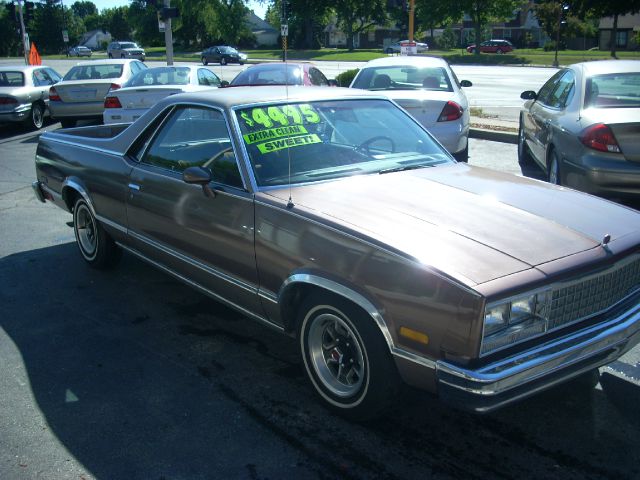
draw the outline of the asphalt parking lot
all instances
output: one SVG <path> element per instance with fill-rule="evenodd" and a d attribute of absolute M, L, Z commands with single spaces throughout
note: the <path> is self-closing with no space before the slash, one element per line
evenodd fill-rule
<path fill-rule="evenodd" d="M 319 404 L 307 383 L 293 342 L 206 298 L 127 254 L 118 268 L 105 273 L 87 269 L 76 250 L 68 213 L 36 201 L 30 187 L 37 136 L 6 128 L 0 132 L 0 303 L 3 307 L 0 322 L 0 479 L 208 479 L 229 478 L 372 479 L 503 479 L 507 478 L 556 479 L 640 478 L 640 428 L 637 348 L 611 369 L 595 389 L 581 381 L 570 383 L 488 416 L 478 416 L 454 410 L 426 394 L 408 389 L 392 414 L 372 424 L 352 424 L 332 415 Z M 515 145 L 472 139 L 470 146 L 470 164 L 522 174 L 515 159 Z"/>

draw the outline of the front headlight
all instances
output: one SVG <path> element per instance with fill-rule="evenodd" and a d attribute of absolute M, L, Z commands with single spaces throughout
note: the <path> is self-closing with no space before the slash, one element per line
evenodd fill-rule
<path fill-rule="evenodd" d="M 544 291 L 538 293 L 517 297 L 507 301 L 489 305 L 485 310 L 484 325 L 481 352 L 481 356 L 489 353 L 509 347 L 515 344 L 542 334 L 547 331 L 547 314 L 551 297 L 551 291 Z"/>

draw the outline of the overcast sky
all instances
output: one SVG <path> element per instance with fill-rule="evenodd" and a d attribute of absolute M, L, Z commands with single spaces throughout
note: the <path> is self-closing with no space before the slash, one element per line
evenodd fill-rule
<path fill-rule="evenodd" d="M 97 7 L 100 10 L 113 7 L 127 5 L 130 3 L 128 0 L 91 0 Z M 267 1 L 261 4 L 256 1 L 249 1 L 248 6 L 251 10 L 252 9 L 257 16 L 264 19 L 265 14 L 267 6 Z M 66 7 L 74 3 L 75 0 L 63 0 Z"/>

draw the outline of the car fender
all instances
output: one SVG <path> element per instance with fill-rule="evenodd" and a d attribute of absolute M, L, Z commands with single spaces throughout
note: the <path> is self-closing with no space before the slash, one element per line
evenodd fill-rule
<path fill-rule="evenodd" d="M 79 194 L 87 203 L 95 218 L 96 213 L 93 202 L 84 183 L 78 177 L 72 176 L 73 177 L 68 177 L 63 181 L 61 191 L 62 197 L 70 213 L 71 212 L 75 202 L 73 201 L 74 193 Z"/>

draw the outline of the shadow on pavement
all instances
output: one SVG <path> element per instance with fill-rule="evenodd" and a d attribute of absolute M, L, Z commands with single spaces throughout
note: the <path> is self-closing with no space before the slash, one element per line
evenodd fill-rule
<path fill-rule="evenodd" d="M 100 273 L 83 265 L 73 243 L 15 254 L 0 259 L 0 304 L 4 306 L 0 326 L 18 350 L 21 365 L 12 365 L 13 372 L 25 368 L 25 381 L 52 434 L 67 452 L 97 478 L 155 479 L 164 478 L 504 478 L 629 478 L 638 473 L 639 452 L 620 447 L 640 444 L 640 424 L 636 405 L 615 408 L 600 389 L 581 390 L 571 383 L 485 417 L 450 409 L 426 394 L 410 390 L 391 413 L 380 421 L 363 425 L 349 423 L 321 408 L 305 379 L 294 342 L 227 309 L 127 255 L 116 270 Z M 20 408 L 30 409 L 17 382 L 15 389 L 3 393 L 15 404 L 16 430 L 11 434 L 29 435 L 20 424 L 34 422 Z M 43 432 L 32 433 L 37 444 Z M 47 450 L 42 455 L 65 455 Z"/>

